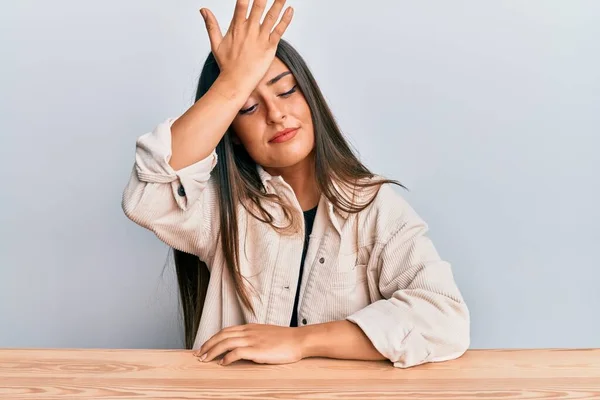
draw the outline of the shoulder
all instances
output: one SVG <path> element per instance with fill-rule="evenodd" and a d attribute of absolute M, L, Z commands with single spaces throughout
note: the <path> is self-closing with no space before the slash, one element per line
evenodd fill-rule
<path fill-rule="evenodd" d="M 420 229 L 427 230 L 426 224 L 411 205 L 401 193 L 404 189 L 403 187 L 390 183 L 385 182 L 373 188 L 378 190 L 374 195 L 371 191 L 372 202 L 363 210 L 357 214 L 358 223 L 362 226 L 370 228 L 377 238 L 378 242 L 386 242 L 393 236 L 401 230 L 405 230 L 416 227 Z M 383 177 L 374 177 L 373 180 L 377 180 L 384 181 Z M 365 192 L 361 197 L 362 201 L 369 195 Z M 373 189 L 365 189 L 367 192 Z"/>

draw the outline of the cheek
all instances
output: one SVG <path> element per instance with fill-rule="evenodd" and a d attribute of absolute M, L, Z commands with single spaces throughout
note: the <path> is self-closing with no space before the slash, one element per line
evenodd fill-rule
<path fill-rule="evenodd" d="M 301 122 L 306 130 L 311 132 L 312 134 L 309 141 L 314 143 L 314 129 L 312 119 L 312 114 L 310 109 L 308 105 L 303 98 L 301 104 L 299 104 L 297 108 L 298 112 L 296 113 L 297 117 Z"/>
<path fill-rule="evenodd" d="M 256 146 L 256 142 L 259 142 L 261 137 L 261 132 L 264 130 L 259 122 L 250 117 L 246 117 L 242 119 L 237 118 L 233 121 L 232 126 L 236 134 L 240 141 L 247 149 Z"/>
<path fill-rule="evenodd" d="M 301 119 L 302 123 L 307 124 L 307 123 L 312 124 L 311 112 L 307 102 L 304 97 L 299 96 L 297 102 L 293 105 L 295 111 L 294 114 L 296 114 L 297 118 Z"/>

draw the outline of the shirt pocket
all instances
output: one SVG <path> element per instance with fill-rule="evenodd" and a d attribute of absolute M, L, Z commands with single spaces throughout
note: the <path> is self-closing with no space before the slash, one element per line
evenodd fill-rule
<path fill-rule="evenodd" d="M 368 264 L 373 244 L 366 244 L 359 247 L 352 246 L 346 250 L 340 250 L 337 260 L 335 273 L 341 275 L 347 274 L 351 275 L 358 265 L 364 265 Z"/>
<path fill-rule="evenodd" d="M 366 246 L 347 254 L 340 254 L 338 261 L 336 270 L 331 274 L 326 296 L 327 298 L 327 308 L 326 312 L 328 320 L 341 320 L 370 304 L 370 300 L 367 276 L 367 271 L 368 255 L 370 247 Z"/>
<path fill-rule="evenodd" d="M 334 272 L 330 283 L 331 287 L 338 289 L 341 291 L 351 291 L 357 286 L 367 281 L 367 264 L 359 264 L 355 263 L 352 268 L 347 270 L 337 271 Z"/>

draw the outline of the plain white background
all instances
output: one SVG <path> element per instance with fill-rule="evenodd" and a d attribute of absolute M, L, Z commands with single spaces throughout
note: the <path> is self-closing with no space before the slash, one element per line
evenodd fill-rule
<path fill-rule="evenodd" d="M 600 1 L 340 1 L 294 0 L 297 15 L 285 37 L 302 53 L 313 71 L 340 124 L 369 167 L 410 187 L 405 197 L 430 225 L 431 235 L 441 255 L 452 263 L 457 281 L 472 310 L 472 347 L 600 347 L 600 265 L 596 249 L 600 241 L 600 155 L 600 51 Z M 197 78 L 210 46 L 198 10 L 202 5 L 214 11 L 225 31 L 234 5 L 234 0 L 175 1 L 141 0 L 99 2 L 22 0 L 4 3 L 0 19 L 2 65 L 0 99 L 1 122 L 0 167 L 0 346 L 172 348 L 183 345 L 173 267 L 168 261 L 168 248 L 151 234 L 126 219 L 120 208 L 121 194 L 132 167 L 135 139 L 168 117 L 179 115 L 192 104 Z"/>

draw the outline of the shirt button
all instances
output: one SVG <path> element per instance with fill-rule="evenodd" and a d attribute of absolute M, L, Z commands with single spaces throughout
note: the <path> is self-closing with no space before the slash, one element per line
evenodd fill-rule
<path fill-rule="evenodd" d="M 179 185 L 177 192 L 179 196 L 184 197 L 186 194 L 184 187 L 181 185 Z"/>
<path fill-rule="evenodd" d="M 319 259 L 319 263 L 323 264 L 325 261 L 326 260 L 322 257 Z"/>
<path fill-rule="evenodd" d="M 305 319 L 306 318 L 302 319 L 302 324 L 306 325 L 307 324 L 307 320 Z"/>

